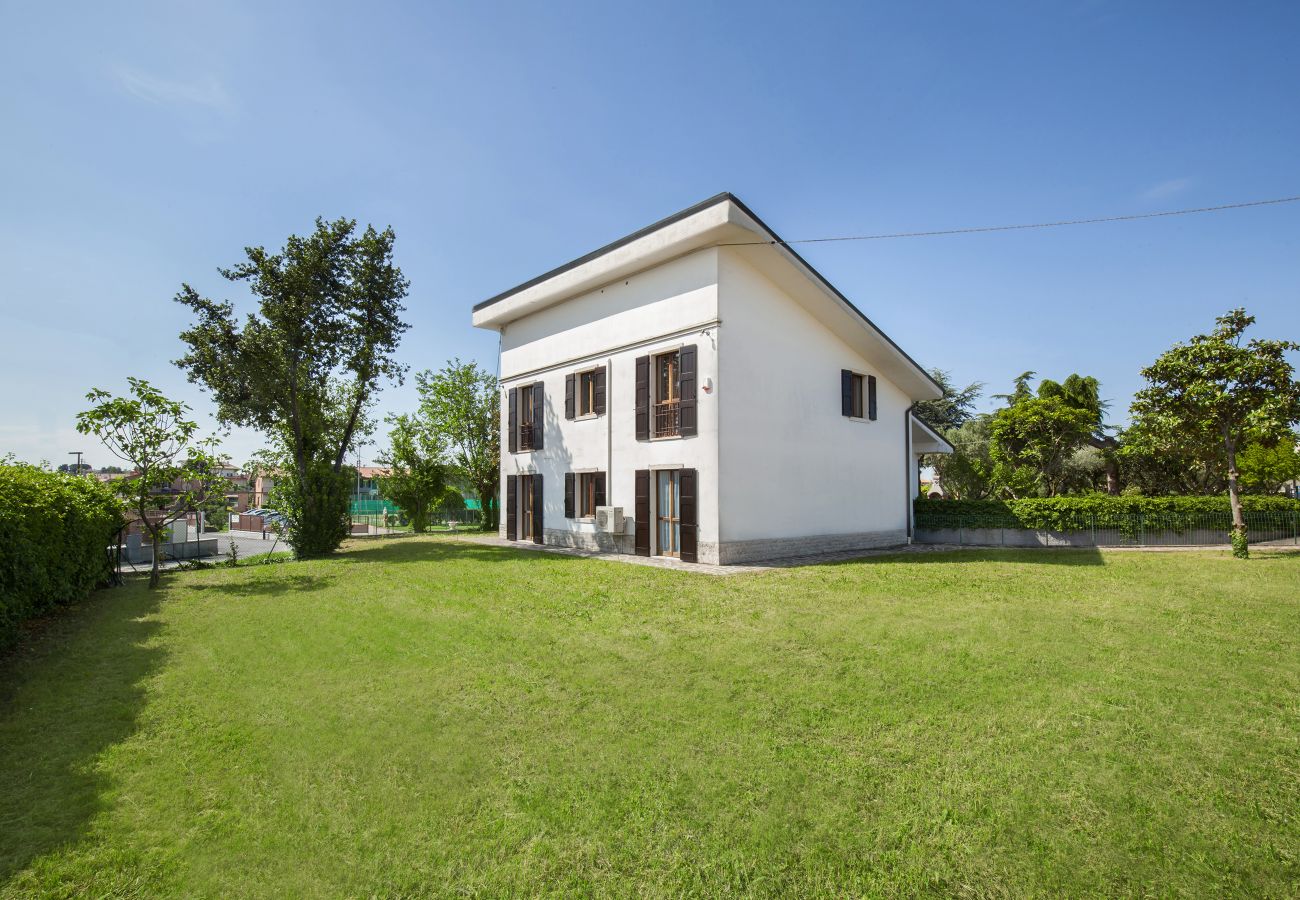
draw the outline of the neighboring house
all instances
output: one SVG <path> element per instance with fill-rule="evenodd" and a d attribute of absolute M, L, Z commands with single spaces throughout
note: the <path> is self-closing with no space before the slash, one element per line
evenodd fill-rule
<path fill-rule="evenodd" d="M 910 538 L 911 498 L 918 494 L 918 456 L 952 449 L 911 413 L 914 402 L 940 397 L 940 390 L 927 373 L 733 196 L 723 193 L 475 306 L 473 324 L 499 332 L 502 391 L 502 531 L 508 539 L 724 564 L 801 554 L 901 544 Z"/>

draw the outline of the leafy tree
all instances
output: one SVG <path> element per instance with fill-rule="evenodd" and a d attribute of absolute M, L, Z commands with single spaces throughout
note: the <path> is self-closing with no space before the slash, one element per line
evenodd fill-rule
<path fill-rule="evenodd" d="M 1300 421 L 1300 386 L 1285 353 L 1300 349 L 1300 344 L 1283 340 L 1262 340 L 1253 338 L 1243 344 L 1244 332 L 1256 320 L 1239 307 L 1216 319 L 1215 329 L 1172 347 L 1141 372 L 1149 384 L 1137 393 L 1132 407 L 1133 417 L 1151 432 L 1195 448 L 1216 440 L 1222 446 L 1233 521 L 1232 534 L 1235 555 L 1247 556 L 1246 529 L 1241 510 L 1238 453 L 1251 438 L 1268 447 L 1291 435 L 1293 426 Z"/>
<path fill-rule="evenodd" d="M 990 416 L 982 415 L 973 418 L 956 428 L 949 429 L 943 434 L 954 447 L 954 453 L 932 455 L 934 469 L 946 497 L 957 499 L 977 500 L 989 498 L 993 492 L 993 464 L 990 454 Z"/>
<path fill-rule="evenodd" d="M 392 426 L 389 449 L 379 456 L 379 462 L 389 468 L 389 474 L 378 479 L 381 496 L 391 500 L 405 511 L 415 533 L 423 533 L 429 526 L 431 513 L 445 497 L 449 467 L 445 459 L 445 448 L 437 433 L 433 431 L 423 419 L 404 414 L 388 417 Z"/>
<path fill-rule="evenodd" d="M 394 233 L 369 228 L 357 235 L 354 220 L 317 221 L 315 231 L 306 237 L 291 236 L 279 254 L 257 247 L 245 248 L 246 261 L 219 272 L 231 282 L 246 282 L 259 300 L 259 311 L 238 322 L 231 302 L 208 300 L 187 284 L 175 299 L 195 313 L 198 322 L 180 335 L 190 350 L 176 363 L 214 396 L 221 422 L 257 428 L 269 437 L 283 470 L 277 479 L 289 524 L 290 543 L 299 558 L 329 554 L 349 533 L 350 479 L 343 460 L 373 425 L 367 414 L 384 379 L 401 382 L 405 369 L 391 357 L 408 326 L 400 319 L 409 284 L 393 261 Z"/>
<path fill-rule="evenodd" d="M 983 382 L 974 382 L 960 389 L 955 386 L 950 373 L 941 369 L 935 368 L 930 370 L 930 375 L 941 388 L 942 397 L 936 400 L 923 401 L 916 404 L 915 413 L 933 428 L 943 433 L 950 429 L 957 429 L 973 418 L 975 405 L 984 387 Z"/>
<path fill-rule="evenodd" d="M 77 431 L 96 435 L 113 455 L 132 466 L 135 474 L 112 481 L 111 486 L 138 518 L 150 539 L 154 550 L 149 587 L 156 588 L 160 581 L 160 561 L 162 537 L 168 525 L 198 508 L 225 485 L 216 472 L 215 440 L 196 441 L 197 424 L 186 417 L 190 409 L 185 404 L 169 399 L 145 380 L 129 378 L 129 396 L 117 397 L 97 388 L 85 396 L 96 405 L 77 415 Z"/>
<path fill-rule="evenodd" d="M 478 495 L 482 508 L 482 528 L 493 532 L 497 527 L 497 497 L 500 479 L 500 392 L 497 378 L 471 362 L 466 364 L 455 358 L 437 373 L 427 370 L 416 375 L 417 388 L 421 399 L 421 415 L 426 418 L 432 431 L 446 442 L 452 462 Z"/>
<path fill-rule="evenodd" d="M 1286 483 L 1300 480 L 1300 435 L 1293 434 L 1284 438 L 1271 447 L 1259 442 L 1248 443 L 1238 454 L 1237 460 L 1241 484 L 1244 489 L 1260 493 L 1277 493 Z"/>
<path fill-rule="evenodd" d="M 1069 486 L 1068 462 L 1100 427 L 1102 405 L 1097 398 L 1097 381 L 1072 374 L 1063 384 L 1047 380 L 1040 383 L 1036 396 L 1029 388 L 1032 371 L 1017 377 L 1013 394 L 1001 395 L 1010 404 L 993 414 L 990 423 L 990 457 L 994 465 L 993 479 L 1000 489 L 1014 497 L 1035 493 L 1053 497 Z"/>

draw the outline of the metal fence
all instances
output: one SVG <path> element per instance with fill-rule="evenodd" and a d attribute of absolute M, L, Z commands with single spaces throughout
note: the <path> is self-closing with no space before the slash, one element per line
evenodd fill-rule
<path fill-rule="evenodd" d="M 1076 527 L 1064 530 L 1009 527 L 982 517 L 918 517 L 914 540 L 919 543 L 944 543 L 978 546 L 1148 547 L 1177 546 L 1225 546 L 1229 545 L 1230 516 L 1219 513 L 1142 513 L 1138 514 L 1108 514 L 1104 516 L 1081 516 Z M 1254 546 L 1300 546 L 1300 513 L 1289 511 L 1246 511 L 1244 515 L 1249 543 Z"/>

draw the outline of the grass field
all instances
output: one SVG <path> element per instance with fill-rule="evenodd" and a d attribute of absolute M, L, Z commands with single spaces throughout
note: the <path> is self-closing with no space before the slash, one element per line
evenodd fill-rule
<path fill-rule="evenodd" d="M 137 585 L 107 592 L 45 624 L 0 665 L 0 896 L 753 895 L 757 896 L 1296 895 L 1300 885 L 1300 555 L 1262 554 L 1245 563 L 1221 553 L 973 552 L 904 556 L 721 578 L 418 537 L 357 542 L 335 560 L 176 573 L 157 594 Z"/>

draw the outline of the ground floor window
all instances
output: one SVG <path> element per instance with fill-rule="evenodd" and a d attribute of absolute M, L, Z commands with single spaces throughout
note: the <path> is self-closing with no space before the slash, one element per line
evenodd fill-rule
<path fill-rule="evenodd" d="M 600 473 L 581 473 L 578 477 L 578 516 L 583 517 L 595 517 L 598 503 L 597 494 L 597 489 Z"/>

